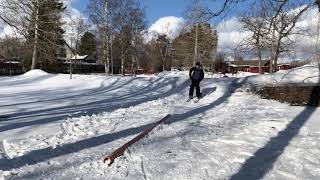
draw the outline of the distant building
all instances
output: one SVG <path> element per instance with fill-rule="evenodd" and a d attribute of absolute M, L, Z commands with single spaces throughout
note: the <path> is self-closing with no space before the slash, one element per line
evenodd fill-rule
<path fill-rule="evenodd" d="M 241 61 L 234 61 L 233 64 L 235 68 L 237 68 L 238 71 L 241 71 L 255 73 L 259 73 L 259 60 L 245 60 Z M 263 73 L 271 71 L 270 70 L 270 61 L 268 60 L 263 60 L 261 61 L 261 65 L 262 71 Z"/>
<path fill-rule="evenodd" d="M 60 62 L 65 62 L 71 59 L 73 55 L 73 51 L 71 47 L 66 43 L 64 43 L 64 45 L 58 47 L 56 51 L 57 60 Z"/>
<path fill-rule="evenodd" d="M 18 57 L 12 57 L 8 58 L 0 54 L 0 75 L 14 75 L 21 74 L 23 73 L 23 69 L 21 61 L 22 60 Z"/>
<path fill-rule="evenodd" d="M 74 63 L 84 64 L 93 65 L 97 65 L 97 58 L 95 54 L 91 55 L 87 55 L 79 56 L 81 55 L 76 55 L 71 58 L 72 59 Z"/>
<path fill-rule="evenodd" d="M 291 64 L 278 64 L 278 69 L 276 70 L 288 70 L 293 68 L 296 67 L 295 65 Z"/>
<path fill-rule="evenodd" d="M 231 68 L 235 68 L 239 71 L 255 73 L 259 73 L 259 61 L 257 60 L 245 60 L 241 61 L 235 61 L 229 64 L 228 69 L 229 73 Z M 270 60 L 262 60 L 261 63 L 262 73 L 265 73 L 270 71 Z M 287 63 L 288 64 L 278 64 L 277 67 L 277 71 L 280 70 L 288 70 L 293 68 L 297 66 L 295 66 Z"/>

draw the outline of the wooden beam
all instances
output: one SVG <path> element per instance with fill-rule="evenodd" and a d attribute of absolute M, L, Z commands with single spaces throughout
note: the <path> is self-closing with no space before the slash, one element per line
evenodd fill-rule
<path fill-rule="evenodd" d="M 103 160 L 103 162 L 108 164 L 109 166 L 113 163 L 116 158 L 122 156 L 127 149 L 132 145 L 143 138 L 156 127 L 161 124 L 165 122 L 171 115 L 169 114 L 163 118 L 150 127 L 146 129 L 137 136 L 119 148 L 113 152 Z"/>

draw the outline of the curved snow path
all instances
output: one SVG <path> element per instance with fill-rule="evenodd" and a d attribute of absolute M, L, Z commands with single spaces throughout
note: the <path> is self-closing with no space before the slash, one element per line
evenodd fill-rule
<path fill-rule="evenodd" d="M 320 179 L 320 141 L 319 137 L 320 133 L 319 124 L 316 120 L 320 115 L 319 109 L 309 110 L 302 107 L 293 107 L 273 101 L 263 100 L 253 95 L 248 94 L 245 87 L 239 88 L 245 79 L 207 79 L 201 84 L 205 92 L 213 88 L 215 92 L 206 97 L 196 104 L 192 102 L 186 103 L 185 98 L 188 86 L 183 77 L 178 77 L 178 82 L 181 82 L 181 89 L 175 89 L 174 93 L 155 99 L 149 97 L 147 101 L 128 107 L 118 108 L 100 114 L 84 116 L 77 118 L 69 118 L 61 123 L 61 130 L 51 136 L 45 135 L 35 135 L 27 139 L 11 141 L 8 148 L 11 153 L 12 159 L 8 160 L 0 159 L 0 169 L 7 170 L 4 174 L 13 179 L 63 179 L 184 179 L 228 179 L 239 176 L 243 179 L 252 179 L 259 177 L 266 179 Z M 132 147 L 124 156 L 116 160 L 113 166 L 107 167 L 101 162 L 103 157 L 129 140 L 145 128 L 168 113 L 173 115 L 168 124 L 163 125 L 152 132 L 150 136 Z M 306 116 L 308 120 L 302 127 L 297 124 L 293 124 L 301 131 L 286 145 L 287 137 L 294 133 L 286 129 L 295 121 L 302 121 Z M 166 87 L 162 84 L 169 81 L 172 77 L 168 76 L 159 82 L 158 87 Z M 271 154 L 275 158 L 275 162 L 270 162 L 264 158 Z M 248 168 L 256 168 L 256 173 L 246 174 Z M 278 136 L 282 130 L 284 137 L 276 141 L 271 141 Z M 122 87 L 128 88 L 135 86 L 129 82 Z M 283 145 L 285 145 L 285 151 L 278 152 Z M 120 88 L 114 92 L 129 90 Z M 148 93 L 161 93 L 157 91 Z M 273 168 L 269 168 L 270 164 Z"/>

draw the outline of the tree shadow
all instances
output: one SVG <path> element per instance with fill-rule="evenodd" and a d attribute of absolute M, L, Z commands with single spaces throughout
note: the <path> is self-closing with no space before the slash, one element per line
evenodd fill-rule
<path fill-rule="evenodd" d="M 42 81 L 53 77 L 55 75 L 51 74 L 47 74 L 49 75 L 39 76 L 31 77 L 33 76 L 27 77 L 29 76 L 25 77 L 22 75 L 11 77 L 4 79 L 2 79 L 6 82 L 2 82 L 1 85 L 4 86 L 8 86 L 21 85 L 30 83 L 31 81 L 34 82 Z"/>
<path fill-rule="evenodd" d="M 205 96 L 209 95 L 215 91 L 216 91 L 217 87 L 208 87 L 210 88 L 206 88 L 202 90 L 203 97 L 204 96 Z"/>
<path fill-rule="evenodd" d="M 290 143 L 293 138 L 298 135 L 300 130 L 316 110 L 317 108 L 311 106 L 319 105 L 320 101 L 320 87 L 315 85 L 311 94 L 308 102 L 308 106 L 297 116 L 290 122 L 284 130 L 280 131 L 276 137 L 271 138 L 265 146 L 259 149 L 255 152 L 253 156 L 246 160 L 246 161 L 242 166 L 239 171 L 230 178 L 230 180 L 252 180 L 261 179 L 272 169 L 274 164 Z M 320 65 L 319 70 L 320 72 Z"/>
<path fill-rule="evenodd" d="M 66 100 L 66 99 L 70 100 L 74 99 L 78 97 L 90 96 L 98 94 L 105 93 L 109 91 L 115 90 L 114 85 L 116 85 L 118 83 L 119 79 L 116 80 L 110 84 L 111 85 L 105 86 L 104 82 L 101 82 L 99 87 L 95 89 L 87 91 L 88 92 L 79 93 L 74 95 L 74 92 L 72 92 L 73 95 L 62 96 L 49 99 L 41 99 L 34 101 L 25 102 L 9 104 L 0 105 L 0 108 L 3 107 L 17 106 L 22 105 L 26 105 L 39 103 L 46 102 L 50 102 L 62 100 Z M 33 100 L 36 96 L 36 94 L 41 94 L 41 93 L 43 90 L 39 91 L 36 91 L 32 93 L 28 93 L 24 94 L 25 96 L 29 97 L 29 96 L 33 98 Z M 56 90 L 53 90 L 52 93 L 48 93 L 47 97 L 48 96 L 50 97 L 53 95 L 60 94 L 60 92 Z M 115 87 L 118 88 L 118 85 Z"/>
<path fill-rule="evenodd" d="M 4 171 L 16 168 L 19 168 L 26 165 L 33 165 L 53 158 L 72 153 L 78 152 L 85 149 L 90 148 L 96 147 L 100 145 L 106 144 L 118 139 L 134 135 L 149 127 L 153 125 L 153 123 L 145 125 L 139 127 L 133 128 L 128 129 L 113 133 L 90 138 L 82 140 L 72 143 L 62 145 L 55 148 L 50 147 L 33 151 L 30 152 L 22 156 L 11 159 L 0 159 L 0 170 Z"/>
<path fill-rule="evenodd" d="M 137 134 L 147 128 L 153 125 L 153 123 L 148 124 L 139 127 L 131 128 L 117 132 L 109 134 L 103 135 L 82 140 L 72 143 L 62 145 L 57 147 L 53 149 L 50 147 L 33 151 L 26 154 L 22 156 L 11 159 L 0 159 L 0 170 L 9 170 L 15 168 L 19 168 L 26 165 L 33 165 L 53 158 L 72 153 L 78 152 L 82 150 L 90 148 L 109 143 L 118 139 L 128 137 L 128 136 Z M 237 81 L 240 79 L 233 79 L 229 84 L 226 89 L 227 89 L 224 95 L 220 97 L 215 101 L 208 105 L 180 114 L 176 114 L 171 117 L 165 124 L 170 124 L 175 123 L 186 120 L 186 119 L 206 111 L 225 102 L 235 91 L 245 83 L 247 79 L 245 78 L 240 82 Z M 189 82 L 187 82 L 186 87 Z"/>
<path fill-rule="evenodd" d="M 162 78 L 157 79 L 149 82 L 149 85 L 138 89 L 133 88 L 128 92 L 110 97 L 104 97 L 104 94 L 111 89 L 108 89 L 101 94 L 101 99 L 92 102 L 79 104 L 68 106 L 64 106 L 53 108 L 49 108 L 42 110 L 36 110 L 18 113 L 9 114 L 5 115 L 10 118 L 5 119 L 5 121 L 19 121 L 14 123 L 10 123 L 6 125 L 0 126 L 0 132 L 36 125 L 47 124 L 56 121 L 62 120 L 68 117 L 72 114 L 72 117 L 79 117 L 85 115 L 90 115 L 97 114 L 103 112 L 110 112 L 116 109 L 121 108 L 126 108 L 140 104 L 145 102 L 154 100 L 168 96 L 174 94 L 178 91 L 182 92 L 183 89 L 186 88 L 189 82 L 187 80 L 181 84 L 177 84 L 178 80 L 177 78 L 166 79 Z M 112 89 L 116 90 L 129 83 L 125 83 Z M 158 90 L 165 87 L 169 89 L 160 91 Z M 36 119 L 31 121 L 24 121 L 27 119 Z M 150 92 L 153 93 L 150 96 Z M 94 96 L 95 94 L 91 95 Z"/>
<path fill-rule="evenodd" d="M 179 114 L 173 114 L 169 121 L 170 123 L 177 122 L 184 120 L 191 117 L 199 114 L 204 113 L 209 110 L 213 108 L 222 104 L 227 101 L 229 97 L 231 97 L 234 92 L 241 87 L 242 87 L 243 84 L 246 83 L 248 78 L 247 77 L 241 79 L 235 78 L 226 86 L 226 90 L 227 89 L 224 94 L 213 102 L 205 106 L 202 106 L 198 108 L 196 108 L 187 112 Z M 208 93 L 213 90 L 215 91 L 216 90 L 215 86 L 214 88 L 204 89 L 207 93 Z M 240 82 L 238 81 L 241 80 Z"/>

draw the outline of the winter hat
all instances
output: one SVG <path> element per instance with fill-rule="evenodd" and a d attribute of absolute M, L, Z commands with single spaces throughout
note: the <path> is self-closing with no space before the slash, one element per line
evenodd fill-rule
<path fill-rule="evenodd" d="M 195 64 L 200 66 L 200 62 L 198 62 Z"/>

